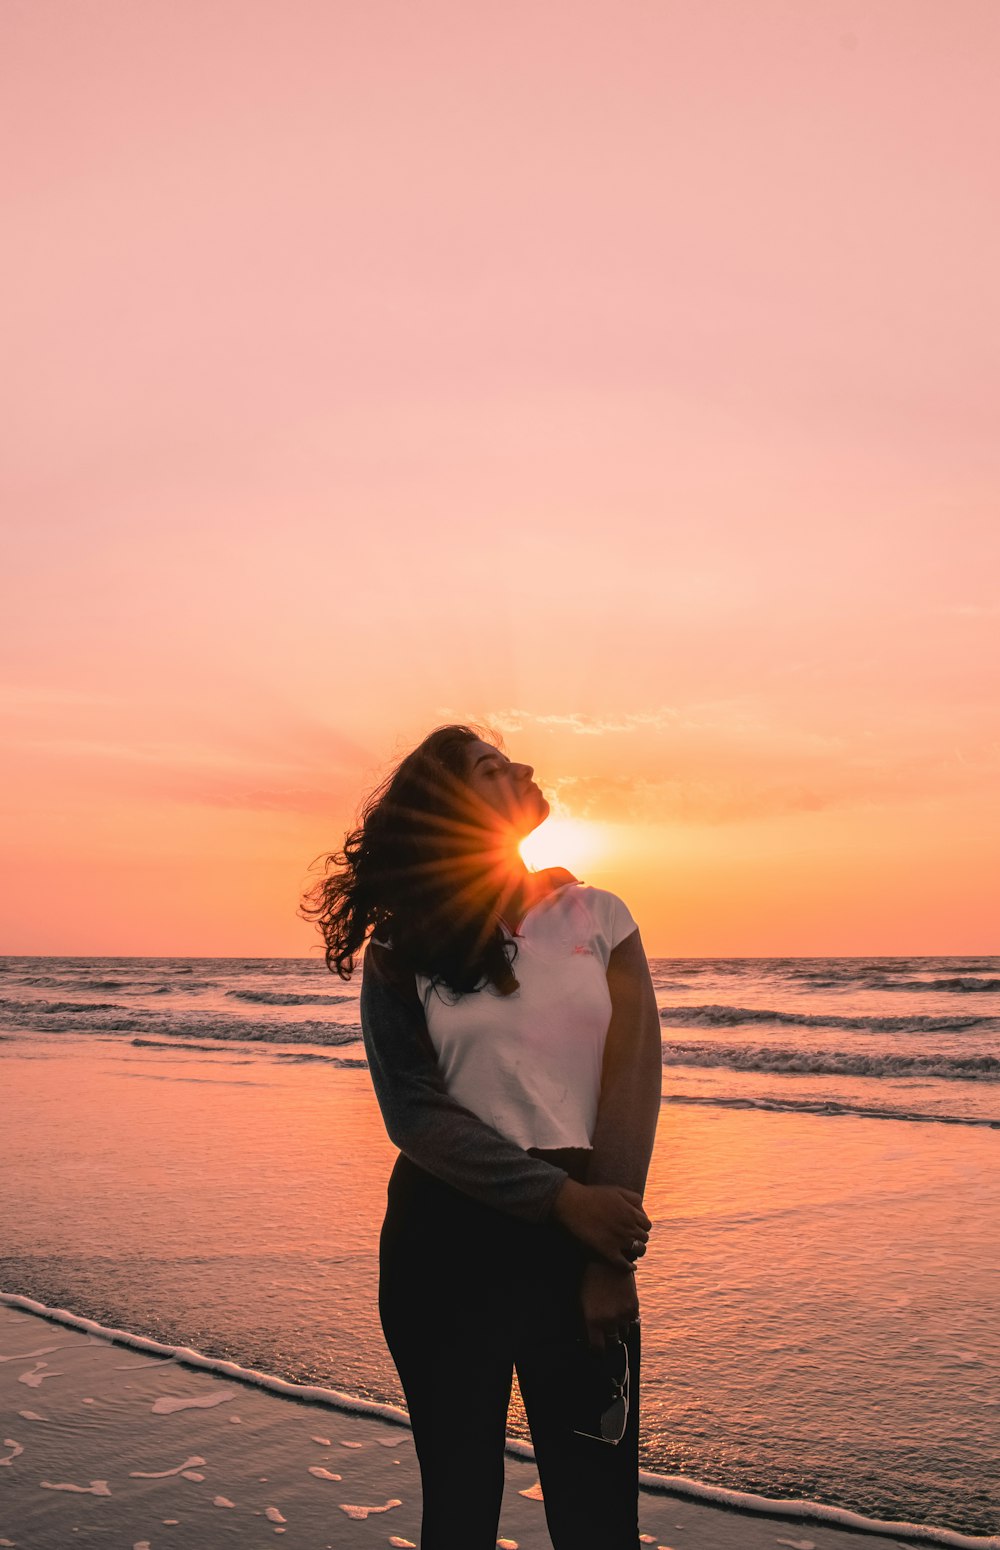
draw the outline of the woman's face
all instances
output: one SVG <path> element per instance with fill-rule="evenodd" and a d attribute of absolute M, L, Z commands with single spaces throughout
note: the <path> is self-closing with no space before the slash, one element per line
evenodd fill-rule
<path fill-rule="evenodd" d="M 530 765 L 513 762 L 502 752 L 487 742 L 478 739 L 467 745 L 467 783 L 474 793 L 501 818 L 514 829 L 520 840 L 541 824 L 549 812 L 549 804 L 533 779 L 533 769 Z"/>

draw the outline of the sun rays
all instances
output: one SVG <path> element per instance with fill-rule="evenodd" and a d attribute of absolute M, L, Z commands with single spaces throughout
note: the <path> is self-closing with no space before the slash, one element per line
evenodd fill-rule
<path fill-rule="evenodd" d="M 548 818 L 519 844 L 521 858 L 531 870 L 540 870 L 550 866 L 563 866 L 578 875 L 601 856 L 606 848 L 606 837 L 600 824 L 568 816 L 554 816 Z"/>

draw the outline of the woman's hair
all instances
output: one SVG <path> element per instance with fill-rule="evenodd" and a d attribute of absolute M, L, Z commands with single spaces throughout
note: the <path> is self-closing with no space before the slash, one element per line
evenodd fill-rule
<path fill-rule="evenodd" d="M 490 983 L 503 995 L 517 988 L 509 952 L 516 953 L 497 921 L 496 913 L 516 836 L 503 832 L 501 820 L 472 792 L 467 779 L 468 744 L 483 738 L 497 744 L 498 738 L 470 726 L 457 724 L 438 727 L 410 752 L 364 802 L 358 826 L 346 836 L 342 850 L 320 858 L 325 873 L 304 895 L 299 914 L 315 922 L 324 939 L 327 967 L 347 980 L 369 931 L 391 940 L 393 962 L 461 995 Z"/>

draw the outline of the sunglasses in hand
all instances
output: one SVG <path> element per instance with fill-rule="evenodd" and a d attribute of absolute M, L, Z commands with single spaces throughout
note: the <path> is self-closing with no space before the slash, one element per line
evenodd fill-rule
<path fill-rule="evenodd" d="M 589 1346 L 582 1348 L 576 1397 L 575 1414 L 578 1423 L 573 1429 L 575 1434 L 590 1437 L 612 1445 L 620 1444 L 626 1430 L 629 1412 L 629 1362 L 627 1345 L 620 1340 L 608 1341 L 603 1351 L 594 1351 Z"/>

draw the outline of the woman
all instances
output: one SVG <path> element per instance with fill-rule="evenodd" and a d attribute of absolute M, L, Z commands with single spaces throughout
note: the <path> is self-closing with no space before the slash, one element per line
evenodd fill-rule
<path fill-rule="evenodd" d="M 380 1246 L 379 1316 L 408 1404 L 423 1486 L 422 1550 L 494 1550 L 503 1489 L 505 1425 L 515 1366 L 531 1431 L 554 1550 L 637 1550 L 639 1320 L 633 1261 L 645 1251 L 650 1225 L 641 1204 L 660 1102 L 661 1036 L 651 981 L 635 922 L 616 895 L 583 886 L 563 868 L 529 873 L 517 846 L 549 813 L 530 766 L 516 763 L 470 726 L 444 726 L 431 733 L 368 799 L 360 822 L 304 906 L 325 936 L 328 966 L 346 979 L 370 930 L 361 990 L 361 1020 L 371 1075 L 388 1133 L 400 1150 L 391 1178 Z M 580 1374 L 607 1342 L 607 1362 L 628 1358 L 629 1414 L 617 1447 L 582 1432 Z"/>

